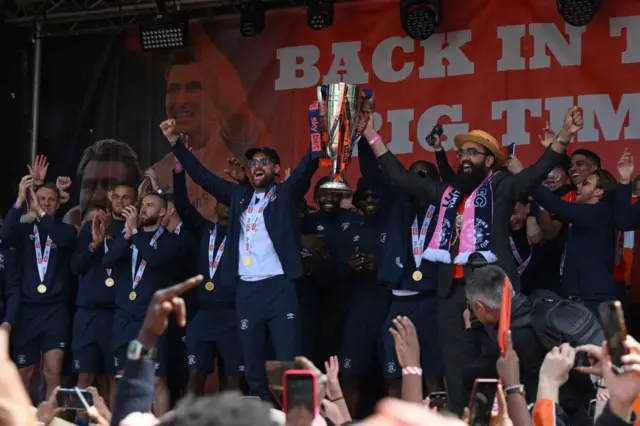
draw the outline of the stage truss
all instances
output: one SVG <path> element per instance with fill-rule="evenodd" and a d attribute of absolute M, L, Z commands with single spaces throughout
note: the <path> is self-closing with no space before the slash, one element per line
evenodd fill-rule
<path fill-rule="evenodd" d="M 5 24 L 33 29 L 35 37 L 76 35 L 90 33 L 103 33 L 113 31 L 120 31 L 151 19 L 157 14 L 157 6 L 155 0 L 0 0 L 0 10 Z M 240 0 L 166 0 L 167 11 L 179 11 L 185 13 L 192 19 L 209 19 L 221 15 L 239 13 Z M 305 0 L 263 0 L 266 10 L 304 6 Z M 42 30 L 37 32 L 39 22 Z"/>

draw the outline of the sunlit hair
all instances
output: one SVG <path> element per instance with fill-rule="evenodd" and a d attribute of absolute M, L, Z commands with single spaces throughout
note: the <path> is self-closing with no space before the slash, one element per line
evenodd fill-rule
<path fill-rule="evenodd" d="M 465 289 L 467 297 L 471 302 L 482 302 L 489 307 L 495 309 L 499 309 L 501 304 L 504 280 L 506 276 L 505 272 L 499 266 L 493 265 L 488 265 L 474 270 L 467 279 L 465 285 Z M 513 293 L 513 286 L 511 288 Z"/>
<path fill-rule="evenodd" d="M 77 175 L 82 177 L 89 162 L 94 161 L 116 161 L 121 162 L 126 166 L 127 172 L 127 179 L 126 177 L 127 186 L 137 187 L 140 176 L 140 169 L 137 156 L 135 152 L 130 145 L 124 142 L 113 139 L 105 139 L 96 142 L 84 150 L 83 154 L 77 169 Z"/>

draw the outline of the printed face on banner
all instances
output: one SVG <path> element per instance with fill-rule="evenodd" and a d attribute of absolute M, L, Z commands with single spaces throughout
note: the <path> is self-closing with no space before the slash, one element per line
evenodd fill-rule
<path fill-rule="evenodd" d="M 128 169 L 124 162 L 116 160 L 111 161 L 101 160 L 90 160 L 87 164 L 82 175 L 80 198 L 80 206 L 85 209 L 90 202 L 101 206 L 108 206 L 108 192 L 118 185 L 126 181 L 129 174 Z"/>
<path fill-rule="evenodd" d="M 189 143 L 191 147 L 196 149 L 201 148 L 204 143 L 201 136 L 201 110 L 202 80 L 199 66 L 195 61 L 190 63 L 172 65 L 167 74 L 165 107 L 166 107 L 167 116 L 175 119 L 176 125 L 176 132 L 189 135 Z"/>

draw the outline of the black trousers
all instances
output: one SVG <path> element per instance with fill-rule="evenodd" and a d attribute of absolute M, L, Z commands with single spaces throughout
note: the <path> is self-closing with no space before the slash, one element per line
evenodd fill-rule
<path fill-rule="evenodd" d="M 464 326 L 463 313 L 467 305 L 466 296 L 464 288 L 464 281 L 453 279 L 452 287 L 448 297 L 438 299 L 438 330 L 445 370 L 445 377 L 448 395 L 449 410 L 459 415 L 463 413 L 464 407 L 468 404 L 469 396 L 464 386 L 463 371 L 464 362 L 463 358 Z"/>

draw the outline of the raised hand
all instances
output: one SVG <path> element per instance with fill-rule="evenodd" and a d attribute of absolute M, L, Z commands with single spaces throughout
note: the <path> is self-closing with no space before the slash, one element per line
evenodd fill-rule
<path fill-rule="evenodd" d="M 538 134 L 538 138 L 542 146 L 546 149 L 555 139 L 556 135 L 550 128 L 549 122 L 547 120 L 544 129 L 542 129 L 542 134 Z"/>
<path fill-rule="evenodd" d="M 36 182 L 43 183 L 45 180 L 47 172 L 49 165 L 47 158 L 43 155 L 37 155 L 34 162 L 33 166 L 27 165 L 29 173 Z"/>
<path fill-rule="evenodd" d="M 61 176 L 57 178 L 56 183 L 56 187 L 61 191 L 65 191 L 71 186 L 72 182 L 71 178 L 67 176 Z"/>
<path fill-rule="evenodd" d="M 363 114 L 363 120 L 366 120 L 366 124 L 364 128 L 363 135 L 366 139 L 370 141 L 378 133 L 375 129 L 373 117 L 374 110 L 374 106 L 373 102 L 368 99 L 364 101 L 361 109 Z"/>
<path fill-rule="evenodd" d="M 147 311 L 139 336 L 139 341 L 146 347 L 154 347 L 158 337 L 165 331 L 168 325 L 168 317 L 174 311 L 177 323 L 182 327 L 186 327 L 186 306 L 184 301 L 180 296 L 200 283 L 203 279 L 203 275 L 197 275 L 185 281 L 167 288 L 156 291 L 148 307 Z"/>
<path fill-rule="evenodd" d="M 329 361 L 325 361 L 324 365 L 327 378 L 327 396 L 331 401 L 335 401 L 343 398 L 342 390 L 340 384 L 338 377 L 339 371 L 339 361 L 337 356 L 331 356 Z"/>
<path fill-rule="evenodd" d="M 23 176 L 19 184 L 18 191 L 18 196 L 15 204 L 21 206 L 27 200 L 28 196 L 28 191 L 33 185 L 34 180 L 31 175 Z"/>
<path fill-rule="evenodd" d="M 284 177 L 283 181 L 286 181 L 291 175 L 291 168 L 286 168 L 285 170 Z"/>
<path fill-rule="evenodd" d="M 41 217 L 44 213 L 40 205 L 34 189 L 30 187 L 26 189 L 26 191 L 30 209 L 36 213 Z"/>
<path fill-rule="evenodd" d="M 97 247 L 104 242 L 104 234 L 101 228 L 101 221 L 102 223 L 100 212 L 93 217 L 91 230 L 92 232 L 92 242 L 91 244 L 95 247 Z"/>
<path fill-rule="evenodd" d="M 420 367 L 420 347 L 416 330 L 414 325 L 409 318 L 398 316 L 393 321 L 394 327 L 389 328 L 389 332 L 393 335 L 398 362 L 402 368 L 411 367 Z"/>
<path fill-rule="evenodd" d="M 174 119 L 167 119 L 160 124 L 160 127 L 164 136 L 173 147 L 178 140 L 178 136 L 175 131 L 176 124 Z"/>
<path fill-rule="evenodd" d="M 230 157 L 227 159 L 228 167 L 223 170 L 230 178 L 239 183 L 246 181 L 247 177 L 245 168 L 242 165 L 235 157 Z"/>
<path fill-rule="evenodd" d="M 634 172 L 634 161 L 633 157 L 627 149 L 625 149 L 617 164 L 618 171 L 620 180 L 620 183 L 630 183 Z"/>
<path fill-rule="evenodd" d="M 126 218 L 125 225 L 129 227 L 132 232 L 139 227 L 139 215 L 138 211 L 136 207 L 132 205 L 123 208 L 123 214 Z"/>
<path fill-rule="evenodd" d="M 584 124 L 583 121 L 582 114 L 577 106 L 573 106 L 565 115 L 562 130 L 566 133 L 568 137 L 572 137 L 576 135 L 578 131 L 582 129 Z"/>

